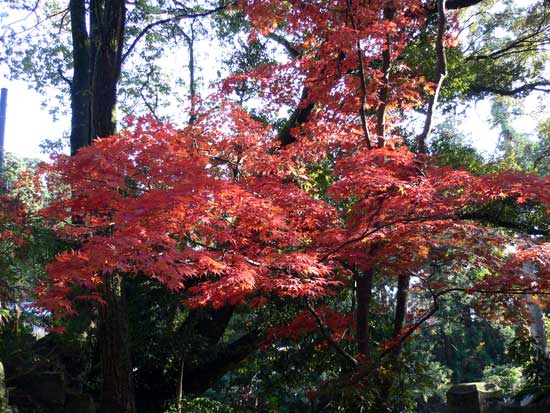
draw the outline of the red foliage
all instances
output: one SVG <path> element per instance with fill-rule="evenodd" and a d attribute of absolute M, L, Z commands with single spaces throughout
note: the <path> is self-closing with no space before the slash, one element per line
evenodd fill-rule
<path fill-rule="evenodd" d="M 271 296 L 320 298 L 350 283 L 350 273 L 344 268 L 375 269 L 380 273 L 394 277 L 411 271 L 420 274 L 432 260 L 443 260 L 456 266 L 485 266 L 493 271 L 484 288 L 512 287 L 527 290 L 548 289 L 548 246 L 530 239 L 510 260 L 500 254 L 509 239 L 476 221 L 464 221 L 460 217 L 476 208 L 504 198 L 550 206 L 549 179 L 509 172 L 479 178 L 465 171 L 435 166 L 430 157 L 415 154 L 399 143 L 394 122 L 401 111 L 419 102 L 429 85 L 415 68 L 407 68 L 397 60 L 413 35 L 424 23 L 424 2 L 419 0 L 393 1 L 377 0 L 364 7 L 355 1 L 283 2 L 243 0 L 239 4 L 255 27 L 253 36 L 266 35 L 281 25 L 299 56 L 279 65 L 263 66 L 250 73 L 230 78 L 224 84 L 226 98 L 243 79 L 258 81 L 269 109 L 298 103 L 304 85 L 309 92 L 300 105 L 316 105 L 308 121 L 292 130 L 297 141 L 281 149 L 272 132 L 226 100 L 183 131 L 147 118 L 130 120 L 130 128 L 119 135 L 99 140 L 73 157 L 60 157 L 45 172 L 53 199 L 41 214 L 51 221 L 61 235 L 76 240 L 80 249 L 61 254 L 48 266 L 49 280 L 40 290 L 40 303 L 62 315 L 74 312 L 68 294 L 75 285 L 86 288 L 86 297 L 102 301 L 96 292 L 106 274 L 116 272 L 130 276 L 138 274 L 154 277 L 173 290 L 187 289 L 192 294 L 187 303 L 193 306 L 244 303 L 253 297 L 251 305 L 259 305 Z M 393 66 L 388 82 L 386 141 L 384 147 L 371 149 L 376 142 L 367 141 L 358 113 L 367 109 L 367 130 L 374 136 L 376 109 L 381 105 L 380 90 L 385 86 L 379 62 L 387 46 L 388 34 L 392 37 L 390 56 Z M 324 162 L 334 166 L 334 181 L 323 198 L 316 192 L 305 190 L 312 168 Z M 312 317 L 302 314 L 286 332 L 292 335 L 315 328 Z M 396 10 L 392 19 L 384 19 L 382 11 L 390 2 Z M 356 75 L 363 58 L 365 86 Z"/>

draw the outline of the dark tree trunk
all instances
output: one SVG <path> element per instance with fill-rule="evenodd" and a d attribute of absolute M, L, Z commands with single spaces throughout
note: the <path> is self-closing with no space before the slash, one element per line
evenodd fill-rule
<path fill-rule="evenodd" d="M 410 283 L 410 276 L 405 275 L 399 277 L 398 283 L 398 287 L 396 297 L 396 307 L 394 321 L 394 326 L 393 333 L 394 337 L 398 337 L 400 333 L 404 327 L 407 314 L 407 308 L 409 291 Z M 393 355 L 397 358 L 400 354 L 404 343 L 400 341 L 394 346 L 392 351 Z"/>
<path fill-rule="evenodd" d="M 91 36 L 93 63 L 91 81 L 91 126 L 92 138 L 109 136 L 116 132 L 116 116 L 117 86 L 121 72 L 126 12 L 124 0 L 94 0 L 90 2 Z M 121 274 L 106 274 L 104 287 L 102 292 L 106 302 L 99 312 L 99 336 L 102 371 L 102 385 L 100 413 L 135 413 L 135 406 L 129 347 L 127 310 Z"/>
<path fill-rule="evenodd" d="M 393 338 L 396 342 L 390 352 L 387 363 L 387 376 L 381 379 L 381 387 L 378 410 L 381 412 L 386 411 L 391 411 L 391 406 L 389 406 L 389 399 L 391 387 L 394 385 L 395 378 L 399 373 L 401 367 L 399 363 L 399 357 L 403 348 L 403 341 L 400 340 L 402 331 L 405 325 L 410 284 L 410 276 L 404 275 L 399 277 L 396 296 L 396 304 L 393 327 Z"/>
<path fill-rule="evenodd" d="M 373 277 L 373 271 L 372 269 L 362 273 L 356 277 L 356 293 L 357 311 L 356 315 L 358 352 L 366 357 L 370 357 L 370 336 L 369 329 L 370 307 L 372 291 Z"/>
<path fill-rule="evenodd" d="M 86 23 L 86 9 L 85 0 L 70 0 L 69 9 L 70 7 L 71 22 L 73 65 L 73 76 L 71 84 L 71 133 L 70 137 L 71 155 L 75 155 L 79 148 L 89 145 L 91 140 L 90 131 L 90 40 L 87 32 Z"/>
<path fill-rule="evenodd" d="M 117 274 L 108 274 L 104 276 L 105 282 L 102 292 L 106 304 L 99 307 L 98 318 L 98 338 L 102 371 L 102 383 L 100 413 L 132 413 L 136 411 L 134 397 L 130 355 L 128 344 L 128 323 L 126 303 L 123 288 L 122 277 Z"/>
<path fill-rule="evenodd" d="M 124 41 L 124 35 L 126 12 L 124 0 L 93 0 L 90 7 L 91 11 L 91 24 L 92 46 L 93 66 L 91 90 L 92 138 L 99 137 L 104 137 L 114 134 L 116 130 L 116 114 L 117 86 L 120 76 L 122 61 L 122 52 Z"/>
<path fill-rule="evenodd" d="M 74 73 L 71 88 L 71 155 L 76 154 L 79 149 L 90 144 L 94 137 L 104 137 L 114 134 L 116 130 L 116 120 L 115 116 L 117 88 L 121 70 L 126 12 L 124 0 L 89 0 L 90 33 L 87 34 L 85 0 L 70 0 L 71 28 L 72 32 Z M 105 274 L 102 292 L 106 303 L 98 310 L 98 334 L 102 371 L 101 413 L 135 413 L 135 407 L 128 337 L 128 326 L 127 311 L 121 274 Z"/>

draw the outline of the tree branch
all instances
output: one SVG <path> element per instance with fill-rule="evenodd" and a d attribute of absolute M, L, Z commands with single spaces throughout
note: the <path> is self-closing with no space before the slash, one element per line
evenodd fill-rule
<path fill-rule="evenodd" d="M 436 43 L 437 63 L 437 85 L 433 95 L 431 96 L 425 121 L 423 131 L 416 139 L 419 153 L 426 153 L 426 143 L 431 133 L 433 126 L 433 119 L 437 104 L 440 91 L 447 74 L 447 63 L 443 38 L 445 33 L 447 21 L 445 12 L 446 0 L 438 0 L 438 30 Z"/>
<path fill-rule="evenodd" d="M 220 6 L 203 12 L 195 13 L 184 13 L 175 15 L 171 17 L 153 22 L 145 26 L 142 30 L 136 37 L 130 45 L 122 57 L 123 64 L 127 58 L 132 52 L 141 39 L 152 29 L 158 26 L 173 22 L 177 22 L 184 19 L 193 19 L 201 17 L 205 17 L 220 11 L 224 10 L 231 5 L 237 4 L 235 2 L 230 2 L 232 3 L 223 4 Z"/>
<path fill-rule="evenodd" d="M 446 8 L 450 10 L 465 8 L 473 6 L 478 4 L 482 2 L 484 0 L 448 0 L 446 4 Z"/>
<path fill-rule="evenodd" d="M 494 87 L 477 85 L 479 86 L 472 86 L 470 89 L 471 92 L 476 93 L 483 94 L 483 93 L 500 95 L 503 96 L 514 96 L 523 94 L 531 91 L 550 92 L 550 81 L 545 80 L 542 81 L 525 84 L 519 87 L 512 89 L 501 89 Z"/>
<path fill-rule="evenodd" d="M 302 54 L 299 50 L 294 47 L 288 40 L 279 35 L 275 33 L 272 32 L 267 35 L 267 39 L 268 38 L 274 41 L 284 47 L 287 51 L 291 58 L 297 58 L 301 56 Z"/>
<path fill-rule="evenodd" d="M 362 50 L 359 38 L 356 41 L 357 54 L 359 65 L 360 86 L 361 90 L 360 113 L 361 125 L 367 146 L 368 149 L 372 149 L 371 136 L 368 125 L 367 121 L 366 106 L 367 88 L 365 78 L 365 68 Z M 356 32 L 357 28 L 352 12 L 351 0 L 347 0 L 347 13 L 351 21 L 352 27 Z"/>
<path fill-rule="evenodd" d="M 385 144 L 385 131 L 386 121 L 385 121 L 390 89 L 389 80 L 389 76 L 391 61 L 392 37 L 388 34 L 386 37 L 386 47 L 382 54 L 382 84 L 379 89 L 378 93 L 380 102 L 377 112 L 377 122 L 376 126 L 377 142 L 377 147 L 382 148 Z M 393 20 L 395 12 L 393 8 L 385 7 L 383 13 L 384 20 Z"/>
<path fill-rule="evenodd" d="M 343 349 L 332 337 L 328 331 L 327 327 L 319 315 L 315 310 L 307 298 L 306 303 L 308 309 L 315 318 L 321 332 L 323 336 L 332 347 L 343 357 L 347 360 L 354 366 L 358 366 L 358 361 L 350 354 Z"/>

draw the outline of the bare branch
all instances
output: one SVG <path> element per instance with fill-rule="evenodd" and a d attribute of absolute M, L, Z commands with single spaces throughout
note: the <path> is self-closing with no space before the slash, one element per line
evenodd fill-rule
<path fill-rule="evenodd" d="M 427 113 L 422 133 L 416 138 L 419 153 L 426 153 L 426 143 L 431 133 L 433 126 L 433 119 L 437 104 L 440 91 L 447 74 L 447 63 L 443 39 L 445 32 L 447 23 L 445 9 L 446 0 L 438 0 L 438 30 L 436 43 L 437 63 L 437 85 L 435 90 L 429 101 Z"/>
<path fill-rule="evenodd" d="M 153 22 L 145 26 L 132 42 L 122 57 L 122 61 L 123 63 L 132 52 L 139 42 L 150 30 L 158 26 L 170 23 L 174 23 L 184 19 L 194 19 L 202 17 L 205 17 L 218 12 L 226 9 L 230 6 L 236 4 L 236 2 L 231 2 L 212 9 L 197 13 L 185 13 L 177 14 L 171 17 Z"/>
<path fill-rule="evenodd" d="M 389 76 L 391 61 L 392 37 L 388 34 L 386 37 L 386 46 L 382 54 L 382 84 L 379 89 L 378 93 L 380 102 L 377 112 L 377 117 L 376 132 L 378 141 L 376 145 L 380 148 L 384 146 L 385 142 L 386 113 L 390 89 L 389 80 Z M 391 20 L 394 18 L 395 10 L 387 6 L 383 11 L 385 20 Z"/>
<path fill-rule="evenodd" d="M 525 84 L 519 87 L 512 89 L 500 89 L 495 87 L 487 86 L 472 86 L 470 89 L 471 92 L 476 93 L 489 93 L 504 96 L 511 96 L 520 95 L 531 91 L 550 92 L 550 81 L 546 80 L 542 81 Z"/>
<path fill-rule="evenodd" d="M 69 86 L 69 88 L 72 88 L 72 81 L 64 75 L 63 71 L 62 71 L 61 67 L 58 67 L 57 71 L 62 80 L 66 82 Z"/>
<path fill-rule="evenodd" d="M 301 56 L 302 55 L 300 51 L 286 39 L 280 35 L 272 32 L 267 35 L 267 39 L 268 38 L 274 41 L 284 47 L 290 56 L 292 58 L 296 58 Z"/>
<path fill-rule="evenodd" d="M 361 47 L 360 40 L 356 40 L 356 44 L 359 67 L 360 84 L 361 90 L 360 114 L 361 124 L 367 146 L 368 149 L 372 149 L 371 136 L 368 126 L 367 119 L 366 111 L 366 107 L 367 87 L 365 79 L 365 67 L 362 49 Z M 347 0 L 347 14 L 351 21 L 352 27 L 354 30 L 358 30 L 353 16 L 351 4 L 351 0 Z"/>
<path fill-rule="evenodd" d="M 347 360 L 354 366 L 358 366 L 358 360 L 356 359 L 350 354 L 343 349 L 332 337 L 328 331 L 327 327 L 319 315 L 309 301 L 306 298 L 306 304 L 308 309 L 315 318 L 321 332 L 323 336 L 332 347 L 342 356 Z"/>

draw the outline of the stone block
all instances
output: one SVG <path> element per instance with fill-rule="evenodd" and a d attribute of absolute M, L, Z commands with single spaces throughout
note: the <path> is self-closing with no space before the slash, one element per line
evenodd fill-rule
<path fill-rule="evenodd" d="M 502 397 L 502 391 L 498 386 L 489 384 L 482 382 L 476 382 L 472 383 L 463 383 L 452 386 L 447 393 L 447 397 L 448 413 L 487 413 L 492 400 L 498 399 Z"/>
<path fill-rule="evenodd" d="M 4 413 L 7 412 L 8 404 L 8 398 L 5 381 L 5 376 L 3 364 L 0 361 L 0 413 Z"/>

